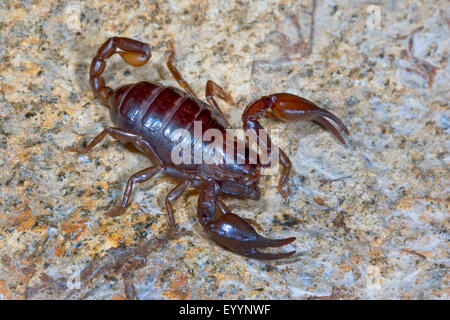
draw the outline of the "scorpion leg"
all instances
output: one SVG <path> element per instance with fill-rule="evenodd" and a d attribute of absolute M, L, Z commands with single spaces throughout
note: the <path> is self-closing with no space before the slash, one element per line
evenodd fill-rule
<path fill-rule="evenodd" d="M 76 152 L 84 154 L 88 152 L 96 145 L 104 139 L 108 134 L 113 137 L 125 143 L 129 142 L 131 143 L 135 143 L 137 147 L 155 163 L 159 164 L 140 171 L 132 176 L 128 181 L 126 189 L 125 189 L 121 206 L 117 207 L 106 213 L 109 216 L 116 216 L 121 214 L 124 212 L 130 197 L 134 183 L 140 183 L 148 180 L 158 173 L 166 169 L 162 164 L 162 162 L 158 157 L 149 143 L 145 139 L 140 136 L 122 129 L 109 127 L 105 129 L 97 136 L 85 147 L 68 147 L 66 151 Z M 173 220 L 172 216 L 171 223 Z"/>
<path fill-rule="evenodd" d="M 215 195 L 214 187 L 213 183 L 206 183 L 200 194 L 198 205 L 198 213 L 201 224 L 204 226 L 208 233 L 215 241 L 228 248 L 245 256 L 260 259 L 281 259 L 293 255 L 296 251 L 292 251 L 285 253 L 268 253 L 257 250 L 258 248 L 279 247 L 290 243 L 295 240 L 295 237 L 280 239 L 269 239 L 259 235 L 251 225 L 243 219 L 231 212 L 227 212 L 215 219 L 215 210 L 223 211 L 226 207 Z"/>
<path fill-rule="evenodd" d="M 217 96 L 223 99 L 229 103 L 232 104 L 232 98 L 226 93 L 227 92 L 214 82 L 210 80 L 207 81 L 205 96 L 208 103 L 216 113 L 225 128 L 231 128 L 230 124 L 229 124 L 218 105 L 213 96 Z M 169 43 L 171 50 L 167 63 L 167 66 L 173 76 L 177 82 L 187 93 L 193 97 L 198 98 L 194 92 L 190 86 L 183 78 L 181 74 L 178 70 L 173 63 L 175 53 L 173 41 L 169 41 Z"/>
<path fill-rule="evenodd" d="M 232 128 L 228 121 L 225 117 L 216 101 L 215 102 L 214 95 L 226 101 L 227 103 L 232 104 L 233 102 L 231 96 L 222 88 L 218 84 L 211 80 L 208 80 L 206 85 L 205 96 L 208 103 L 216 113 L 221 121 L 223 126 L 228 129 Z"/>
<path fill-rule="evenodd" d="M 193 97 L 197 98 L 196 94 L 194 92 L 190 86 L 183 78 L 181 74 L 174 65 L 173 62 L 175 54 L 174 46 L 173 41 L 169 41 L 170 49 L 171 47 L 171 52 L 167 61 L 167 66 L 170 71 L 172 75 L 180 86 L 190 95 Z"/>
<path fill-rule="evenodd" d="M 179 184 L 173 189 L 171 191 L 167 196 L 165 201 L 166 207 L 168 213 L 170 228 L 170 233 L 174 233 L 175 231 L 175 226 L 174 215 L 172 205 L 172 203 L 180 197 L 191 184 L 191 181 L 187 180 L 186 180 Z"/>
<path fill-rule="evenodd" d="M 127 183 L 126 189 L 125 190 L 123 196 L 122 204 L 104 214 L 111 217 L 121 215 L 125 211 L 128 204 L 129 200 L 131 194 L 135 183 L 141 183 L 146 181 L 150 179 L 160 172 L 164 170 L 164 166 L 157 165 L 156 166 L 152 166 L 138 172 L 131 176 Z"/>
<path fill-rule="evenodd" d="M 110 127 L 106 128 L 98 135 L 85 147 L 67 147 L 66 150 L 70 152 L 74 152 L 84 154 L 90 151 L 93 147 L 99 143 L 108 135 L 124 143 L 133 143 L 149 158 L 155 163 L 162 164 L 162 162 L 155 152 L 150 144 L 141 136 L 131 132 L 118 128 Z"/>
<path fill-rule="evenodd" d="M 269 111 L 281 120 L 288 121 L 311 120 L 320 124 L 332 132 L 341 143 L 345 144 L 344 140 L 339 132 L 326 118 L 333 120 L 339 128 L 349 135 L 349 131 L 342 121 L 336 116 L 330 112 L 319 107 L 310 101 L 292 94 L 284 93 L 279 93 L 261 98 L 248 105 L 243 114 L 242 119 L 244 128 L 256 141 L 264 146 L 270 154 L 272 147 L 270 137 L 258 121 L 263 116 L 266 111 Z M 285 198 L 289 193 L 289 188 L 287 184 L 287 180 L 291 169 L 291 164 L 286 154 L 279 148 L 279 157 L 282 168 L 281 177 L 278 186 L 280 192 Z M 261 137 L 265 134 L 265 140 Z M 287 189 L 286 192 L 283 188 Z"/>
<path fill-rule="evenodd" d="M 85 147 L 67 147 L 66 150 L 70 152 L 74 152 L 84 154 L 88 152 L 96 145 L 104 139 L 108 133 L 114 129 L 115 128 L 106 128 L 98 135 Z"/>

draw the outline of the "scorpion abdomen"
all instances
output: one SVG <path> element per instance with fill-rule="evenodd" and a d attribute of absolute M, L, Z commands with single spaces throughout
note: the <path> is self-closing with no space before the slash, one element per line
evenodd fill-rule
<path fill-rule="evenodd" d="M 193 144 L 197 142 L 194 132 L 194 122 L 198 121 L 197 126 L 201 127 L 201 136 L 209 129 L 212 128 L 225 132 L 223 126 L 217 122 L 208 105 L 199 99 L 190 96 L 176 88 L 156 84 L 144 81 L 139 83 L 126 85 L 117 89 L 111 97 L 110 105 L 113 106 L 112 119 L 117 126 L 123 128 L 133 128 L 133 131 L 138 133 L 146 139 L 158 153 L 161 160 L 167 164 L 172 164 L 171 152 L 175 143 L 172 139 L 174 131 L 178 129 L 187 129 L 191 138 L 191 150 L 194 150 Z"/>

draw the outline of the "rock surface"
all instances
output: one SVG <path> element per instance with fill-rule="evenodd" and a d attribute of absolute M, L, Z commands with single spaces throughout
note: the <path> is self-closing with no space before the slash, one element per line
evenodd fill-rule
<path fill-rule="evenodd" d="M 148 1 L 3 1 L 0 5 L 0 299 L 88 298 L 93 299 L 302 299 L 315 298 L 374 299 L 449 299 L 449 127 L 449 14 L 447 1 L 357 1 L 296 1 L 290 0 L 225 2 L 216 0 Z M 181 197 L 175 206 L 178 227 L 188 230 L 168 241 L 163 240 L 167 226 L 163 199 L 175 183 L 163 175 L 135 188 L 132 204 L 124 215 L 111 219 L 102 214 L 119 202 L 128 176 L 150 164 L 144 156 L 109 138 L 90 153 L 82 156 L 66 152 L 65 148 L 91 138 L 111 124 L 107 109 L 94 98 L 88 83 L 88 65 L 99 46 L 112 35 L 126 36 L 150 43 L 153 55 L 151 63 L 141 68 L 131 68 L 116 57 L 111 58 L 104 76 L 111 86 L 147 79 L 177 86 L 164 64 L 169 54 L 168 39 L 174 39 L 177 67 L 201 97 L 208 78 L 222 85 L 234 98 L 235 106 L 218 101 L 233 125 L 239 128 L 242 109 L 255 98 L 275 92 L 291 92 L 309 99 L 339 116 L 352 132 L 343 146 L 329 133 L 313 123 L 281 123 L 271 119 L 262 121 L 267 129 L 280 129 L 280 145 L 290 157 L 293 167 L 290 183 L 293 193 L 285 202 L 276 190 L 278 174 L 261 178 L 262 200 L 256 201 L 225 200 L 241 216 L 256 220 L 267 237 L 298 237 L 286 250 L 297 249 L 297 255 L 284 261 L 268 262 L 249 259 L 226 250 L 209 239 L 196 217 L 197 193 L 193 191 Z"/>

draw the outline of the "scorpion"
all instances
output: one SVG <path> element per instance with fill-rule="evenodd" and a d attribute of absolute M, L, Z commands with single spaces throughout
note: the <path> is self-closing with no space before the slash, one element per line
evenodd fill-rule
<path fill-rule="evenodd" d="M 207 103 L 199 99 L 174 65 L 175 52 L 173 42 L 169 41 L 171 51 L 166 65 L 176 81 L 185 90 L 146 81 L 121 86 L 114 90 L 106 85 L 102 75 L 106 66 L 106 59 L 118 53 L 125 62 L 133 66 L 142 66 L 152 58 L 149 44 L 125 37 L 110 37 L 98 50 L 90 65 L 90 85 L 95 95 L 101 102 L 109 107 L 111 119 L 116 127 L 107 127 L 91 141 L 80 146 L 69 147 L 68 151 L 84 154 L 88 152 L 108 135 L 124 143 L 131 143 L 151 161 L 153 165 L 134 174 L 128 180 L 121 204 L 106 213 L 109 216 L 117 216 L 124 213 L 130 201 L 130 197 L 135 184 L 145 182 L 159 173 L 173 177 L 178 183 L 167 195 L 165 201 L 169 225 L 168 235 L 174 235 L 176 228 L 172 204 L 189 188 L 195 188 L 200 190 L 197 209 L 199 221 L 211 238 L 226 248 L 245 256 L 257 259 L 282 259 L 292 256 L 296 251 L 274 253 L 259 249 L 284 246 L 294 241 L 295 237 L 280 239 L 269 239 L 259 234 L 250 224 L 251 220 L 242 218 L 230 211 L 222 199 L 226 197 L 259 200 L 261 195 L 258 185 L 262 170 L 266 165 L 258 157 L 256 163 L 250 163 L 249 152 L 244 152 L 245 161 L 236 162 L 235 151 L 231 156 L 231 161 L 216 163 L 189 163 L 175 164 L 171 156 L 174 143 L 169 137 L 176 129 L 183 128 L 192 132 L 194 121 L 202 123 L 202 133 L 210 128 L 217 129 L 224 134 L 231 126 L 223 114 L 214 97 L 218 97 L 231 104 L 232 100 L 229 94 L 221 87 L 211 80 L 207 81 L 205 95 Z M 345 142 L 338 130 L 327 119 L 334 121 L 340 129 L 349 135 L 348 129 L 337 116 L 319 107 L 311 101 L 289 93 L 278 93 L 264 96 L 250 103 L 242 114 L 244 132 L 253 133 L 253 138 L 262 144 L 268 153 L 274 149 L 270 137 L 262 140 L 262 135 L 267 133 L 258 120 L 267 112 L 284 121 L 312 120 L 331 131 L 341 143 Z M 285 199 L 291 191 L 287 182 L 291 169 L 291 164 L 287 154 L 278 148 L 279 162 L 281 166 L 281 174 L 277 189 Z M 199 145 L 205 149 L 209 143 L 195 141 L 193 136 L 189 143 Z M 245 141 L 246 149 L 249 141 Z"/>

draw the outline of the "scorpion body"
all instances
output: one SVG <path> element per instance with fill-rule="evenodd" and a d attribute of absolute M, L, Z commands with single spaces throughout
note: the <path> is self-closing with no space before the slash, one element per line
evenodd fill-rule
<path fill-rule="evenodd" d="M 206 86 L 206 103 L 198 98 L 173 64 L 174 54 L 173 45 L 170 41 L 171 51 L 167 65 L 173 76 L 184 90 L 149 82 L 142 82 L 124 85 L 114 90 L 107 86 L 101 76 L 106 66 L 106 60 L 117 52 L 129 65 L 140 66 L 146 63 L 151 57 L 150 47 L 146 43 L 123 37 L 112 37 L 103 44 L 92 61 L 90 69 L 90 84 L 95 94 L 102 102 L 110 107 L 111 117 L 116 127 L 106 128 L 85 147 L 69 147 L 70 151 L 85 153 L 89 151 L 107 135 L 111 136 L 125 143 L 132 143 L 152 161 L 153 165 L 134 174 L 128 181 L 121 205 L 108 212 L 108 216 L 115 216 L 124 212 L 129 202 L 134 184 L 147 181 L 159 172 L 173 177 L 181 182 L 166 196 L 166 208 L 168 213 L 170 229 L 169 234 L 173 234 L 176 229 L 172 204 L 190 186 L 201 190 L 198 203 L 198 216 L 201 223 L 211 237 L 224 246 L 246 256 L 262 259 L 279 259 L 291 256 L 295 251 L 283 253 L 271 253 L 259 251 L 258 248 L 279 247 L 294 241 L 294 237 L 274 240 L 260 236 L 248 222 L 230 211 L 221 198 L 228 197 L 257 200 L 261 197 L 258 185 L 260 168 L 266 166 L 259 162 L 255 164 L 249 162 L 247 151 L 243 163 L 236 161 L 236 150 L 230 155 L 224 153 L 224 157 L 232 157 L 232 161 L 224 161 L 220 163 L 185 163 L 177 164 L 173 162 L 172 153 L 175 143 L 171 138 L 176 129 L 184 129 L 191 133 L 189 142 L 194 150 L 197 143 L 203 149 L 208 147 L 208 143 L 196 140 L 194 132 L 194 122 L 200 123 L 202 134 L 209 129 L 216 129 L 224 135 L 226 130 L 231 128 L 213 97 L 217 96 L 231 103 L 233 99 L 218 85 L 209 79 Z M 273 148 L 270 138 L 263 140 L 261 134 L 266 132 L 257 120 L 268 110 L 281 120 L 313 120 L 330 130 L 344 144 L 344 140 L 338 131 L 326 118 L 333 119 L 342 130 L 348 134 L 348 130 L 339 118 L 309 101 L 291 94 L 279 93 L 258 99 L 249 105 L 244 112 L 242 118 L 245 130 L 252 134 L 255 140 L 263 143 L 269 154 Z M 278 189 L 283 197 L 287 197 L 290 192 L 287 182 L 291 166 L 289 159 L 280 148 L 279 157 L 282 170 Z"/>

